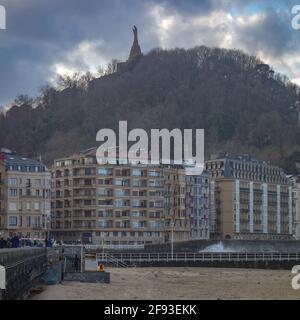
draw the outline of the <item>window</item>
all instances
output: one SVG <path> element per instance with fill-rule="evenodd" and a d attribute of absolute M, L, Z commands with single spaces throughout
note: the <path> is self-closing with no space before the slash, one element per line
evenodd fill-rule
<path fill-rule="evenodd" d="M 15 216 L 10 216 L 9 219 L 9 226 L 17 226 L 17 217 Z"/>
<path fill-rule="evenodd" d="M 109 176 L 113 174 L 113 169 L 111 168 L 99 168 L 98 170 L 98 174 L 102 176 L 107 176 L 107 175 Z"/>
<path fill-rule="evenodd" d="M 142 171 L 139 169 L 133 169 L 132 174 L 134 176 L 141 176 L 142 175 Z"/>
<path fill-rule="evenodd" d="M 9 196 L 12 197 L 16 197 L 17 195 L 17 189 L 9 189 Z"/>
<path fill-rule="evenodd" d="M 149 171 L 148 174 L 150 177 L 159 177 L 160 176 L 160 172 L 154 171 Z"/>
<path fill-rule="evenodd" d="M 10 202 L 8 207 L 9 209 L 9 211 L 17 211 L 17 203 L 11 202 Z"/>
<path fill-rule="evenodd" d="M 41 186 L 41 179 L 35 179 L 35 187 L 38 188 Z"/>
<path fill-rule="evenodd" d="M 27 216 L 26 219 L 26 225 L 27 227 L 31 227 L 31 216 Z"/>
<path fill-rule="evenodd" d="M 9 178 L 8 180 L 8 184 L 11 186 L 16 186 L 17 184 L 17 179 L 15 178 Z"/>
<path fill-rule="evenodd" d="M 40 205 L 37 201 L 35 204 L 34 202 L 34 210 L 38 211 L 40 209 Z"/>
<path fill-rule="evenodd" d="M 132 221 L 132 228 L 139 228 L 139 221 Z"/>
<path fill-rule="evenodd" d="M 39 228 L 40 226 L 40 217 L 34 217 L 34 227 Z"/>

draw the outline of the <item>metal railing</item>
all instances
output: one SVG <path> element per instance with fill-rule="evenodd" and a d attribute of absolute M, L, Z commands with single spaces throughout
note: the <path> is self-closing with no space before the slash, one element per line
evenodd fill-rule
<path fill-rule="evenodd" d="M 98 250 L 105 249 L 112 249 L 121 250 L 123 249 L 128 250 L 133 249 L 131 250 L 138 249 L 144 249 L 144 244 L 131 244 L 133 245 L 127 244 L 106 244 L 102 245 L 85 245 L 85 248 L 91 250 L 95 250 L 100 249 Z"/>
<path fill-rule="evenodd" d="M 234 252 L 226 253 L 205 253 L 207 252 L 199 253 L 181 252 L 177 252 L 172 255 L 171 253 L 102 253 L 98 253 L 96 256 L 97 261 L 107 262 L 111 259 L 122 262 L 129 263 L 162 262 L 232 262 L 255 262 L 278 261 L 295 261 L 295 262 L 300 260 L 300 253 L 278 253 L 274 252 L 270 253 L 238 253 Z"/>
<path fill-rule="evenodd" d="M 119 268 L 124 268 L 135 267 L 135 265 L 131 263 L 125 262 L 119 259 L 115 259 L 112 254 L 107 254 L 107 256 L 106 263 L 107 263 Z M 97 262 L 99 261 L 97 260 L 96 260 Z"/>

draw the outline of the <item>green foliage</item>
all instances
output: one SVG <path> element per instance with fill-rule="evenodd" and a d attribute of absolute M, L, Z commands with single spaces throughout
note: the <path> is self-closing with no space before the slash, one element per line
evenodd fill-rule
<path fill-rule="evenodd" d="M 87 147 L 96 145 L 96 132 L 102 128 L 117 129 L 119 120 L 127 120 L 131 128 L 139 127 L 148 130 L 152 128 L 206 128 L 206 155 L 222 150 L 233 153 L 250 152 L 255 156 L 269 160 L 290 170 L 295 167 L 289 160 L 290 150 L 300 148 L 299 129 L 296 120 L 296 114 L 289 109 L 299 98 L 299 88 L 289 82 L 287 78 L 276 73 L 256 58 L 245 54 L 240 51 L 201 47 L 187 50 L 181 49 L 166 50 L 155 49 L 141 58 L 134 68 L 125 72 L 116 72 L 116 61 L 112 61 L 107 71 L 101 71 L 101 78 L 94 79 L 89 73 L 84 76 L 62 77 L 55 88 L 46 87 L 41 90 L 41 95 L 34 101 L 26 96 L 18 97 L 16 106 L 10 109 L 4 118 L 0 118 L 0 144 L 31 156 L 43 153 L 50 164 L 55 157 L 60 157 Z"/>

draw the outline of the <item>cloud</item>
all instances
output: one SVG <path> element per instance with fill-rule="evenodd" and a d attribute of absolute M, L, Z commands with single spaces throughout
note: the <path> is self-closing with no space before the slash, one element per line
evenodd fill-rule
<path fill-rule="evenodd" d="M 54 62 L 51 67 L 53 74 L 50 78 L 51 81 L 55 81 L 55 75 L 71 75 L 77 72 L 84 73 L 88 71 L 92 73 L 96 73 L 99 67 L 107 65 L 110 60 L 109 54 L 106 51 L 105 42 L 101 40 L 95 41 L 83 41 L 76 45 L 75 48 L 70 51 L 62 53 L 60 61 Z"/>
<path fill-rule="evenodd" d="M 113 58 L 124 60 L 127 58 L 132 40 L 131 28 L 134 23 L 139 27 L 141 47 L 145 53 L 154 47 L 160 46 L 165 48 L 182 47 L 189 48 L 197 45 L 218 46 L 229 48 L 238 48 L 261 57 L 280 71 L 285 72 L 294 80 L 299 82 L 300 63 L 297 53 L 299 49 L 298 32 L 290 28 L 292 0 L 277 2 L 249 0 L 184 0 L 62 0 L 0 0 L 7 10 L 7 31 L 0 30 L 0 104 L 8 103 L 16 94 L 23 93 L 35 94 L 38 88 L 55 77 L 56 73 L 70 73 L 76 71 L 93 71 L 100 66 L 104 65 Z"/>

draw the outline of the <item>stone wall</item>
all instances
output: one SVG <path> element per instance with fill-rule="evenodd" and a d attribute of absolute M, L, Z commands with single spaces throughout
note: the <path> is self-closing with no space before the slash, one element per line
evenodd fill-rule
<path fill-rule="evenodd" d="M 21 248 L 17 249 L 0 249 L 0 265 L 4 266 L 6 270 L 6 290 L 3 290 L 0 295 L 0 299 L 4 300 L 7 299 L 22 299 L 27 290 L 38 280 L 41 275 L 45 272 L 47 264 L 47 252 L 45 248 Z"/>

